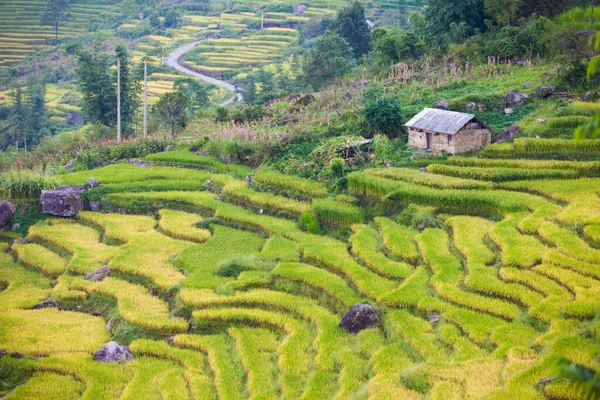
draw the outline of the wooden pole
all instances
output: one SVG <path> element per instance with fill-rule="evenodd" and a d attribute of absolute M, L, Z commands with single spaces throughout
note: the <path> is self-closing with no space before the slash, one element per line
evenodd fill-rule
<path fill-rule="evenodd" d="M 147 136 L 147 60 L 144 60 L 144 95 L 143 116 L 143 138 L 145 139 Z"/>
<path fill-rule="evenodd" d="M 120 59 L 118 59 L 117 62 L 117 142 L 120 143 L 121 141 L 121 95 L 120 72 Z"/>

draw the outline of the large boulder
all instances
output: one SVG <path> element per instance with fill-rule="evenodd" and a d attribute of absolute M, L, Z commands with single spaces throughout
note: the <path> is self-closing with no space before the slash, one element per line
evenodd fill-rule
<path fill-rule="evenodd" d="M 477 104 L 473 102 L 468 102 L 466 105 L 466 110 L 471 111 L 475 111 L 477 108 Z"/>
<path fill-rule="evenodd" d="M 61 217 L 73 217 L 84 208 L 84 204 L 81 198 L 81 194 L 83 191 L 83 187 L 79 186 L 65 186 L 61 187 L 58 187 L 54 190 L 43 190 L 41 196 L 42 212 L 48 214 Z"/>
<path fill-rule="evenodd" d="M 447 100 L 442 100 L 440 101 L 439 101 L 434 104 L 434 108 L 447 111 L 449 110 L 449 108 L 451 101 Z"/>
<path fill-rule="evenodd" d="M 106 265 L 99 268 L 93 272 L 91 272 L 85 275 L 85 280 L 90 280 L 96 282 L 102 282 L 105 278 L 109 276 L 110 272 L 110 268 Z"/>
<path fill-rule="evenodd" d="M 537 95 L 542 98 L 546 98 L 550 96 L 554 93 L 555 88 L 553 86 L 549 85 L 550 86 L 543 87 L 538 89 L 537 91 Z"/>
<path fill-rule="evenodd" d="M 94 360 L 99 361 L 106 363 L 117 363 L 123 361 L 133 360 L 134 357 L 131 354 L 129 348 L 118 343 L 114 341 L 110 341 L 101 348 L 94 353 L 93 358 Z"/>
<path fill-rule="evenodd" d="M 526 94 L 518 92 L 509 92 L 504 98 L 502 104 L 504 108 L 508 108 L 508 106 L 520 106 L 524 104 L 524 102 L 528 97 Z"/>
<path fill-rule="evenodd" d="M 0 227 L 7 225 L 12 219 L 16 211 L 17 207 L 16 205 L 8 201 L 4 200 L 0 202 Z"/>
<path fill-rule="evenodd" d="M 345 329 L 352 333 L 356 333 L 365 329 L 374 327 L 380 320 L 379 316 L 375 308 L 368 304 L 359 303 L 352 306 L 351 310 L 344 315 L 339 325 L 340 327 Z"/>

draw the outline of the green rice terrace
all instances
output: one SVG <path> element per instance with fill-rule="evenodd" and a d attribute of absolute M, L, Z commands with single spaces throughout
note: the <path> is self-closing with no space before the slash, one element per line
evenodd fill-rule
<path fill-rule="evenodd" d="M 74 219 L 46 218 L 31 226 L 25 238 L 3 246 L 0 267 L 0 371 L 5 371 L 0 394 L 7 399 L 137 399 L 141 398 L 256 399 L 580 399 L 580 393 L 553 372 L 557 355 L 592 368 L 598 368 L 600 285 L 600 161 L 535 160 L 536 154 L 546 151 L 598 152 L 598 140 L 582 141 L 517 139 L 514 144 L 490 146 L 483 157 L 453 157 L 445 164 L 431 164 L 424 170 L 404 168 L 368 169 L 348 175 L 348 193 L 332 196 L 325 183 L 283 174 L 264 167 L 255 170 L 184 150 L 152 154 L 140 165 L 124 163 L 59 176 L 64 185 L 81 185 L 92 176 L 101 185 L 84 191 L 85 203 L 100 211 L 81 211 Z M 130 350 L 122 363 L 96 362 L 97 351 L 112 339 Z M 355 304 L 368 304 L 369 319 L 364 327 L 339 323 Z M 530 158 L 508 159 L 505 155 L 526 155 Z"/>

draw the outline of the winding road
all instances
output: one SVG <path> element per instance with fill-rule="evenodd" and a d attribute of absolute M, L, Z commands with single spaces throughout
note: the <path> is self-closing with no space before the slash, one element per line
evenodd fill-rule
<path fill-rule="evenodd" d="M 169 54 L 166 60 L 166 64 L 171 67 L 190 76 L 194 77 L 223 88 L 233 93 L 233 96 L 225 102 L 220 105 L 222 106 L 226 106 L 233 103 L 235 101 L 242 101 L 243 97 L 242 94 L 237 92 L 234 86 L 221 80 L 199 73 L 186 67 L 180 63 L 180 58 L 190 51 L 202 41 L 196 41 L 178 48 Z"/>

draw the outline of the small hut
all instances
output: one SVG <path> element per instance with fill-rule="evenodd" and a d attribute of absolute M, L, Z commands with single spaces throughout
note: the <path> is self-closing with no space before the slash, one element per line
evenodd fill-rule
<path fill-rule="evenodd" d="M 413 148 L 446 152 L 453 154 L 479 149 L 491 143 L 492 132 L 483 122 L 473 115 L 469 114 L 436 109 L 426 108 L 405 124 L 408 130 L 408 146 Z"/>

